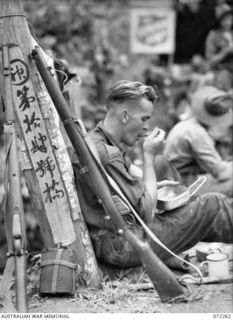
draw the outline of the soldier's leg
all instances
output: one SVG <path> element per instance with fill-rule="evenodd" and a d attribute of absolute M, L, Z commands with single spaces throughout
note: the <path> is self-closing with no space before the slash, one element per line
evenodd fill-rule
<path fill-rule="evenodd" d="M 160 215 L 156 215 L 150 227 L 155 234 L 168 248 L 177 253 L 187 250 L 196 244 L 201 241 L 233 243 L 233 213 L 232 204 L 233 200 L 219 193 L 209 193 L 196 198 L 194 201 L 180 208 L 164 213 Z M 154 242 L 150 241 L 152 248 L 161 259 L 165 259 L 169 257 L 168 253 Z"/>

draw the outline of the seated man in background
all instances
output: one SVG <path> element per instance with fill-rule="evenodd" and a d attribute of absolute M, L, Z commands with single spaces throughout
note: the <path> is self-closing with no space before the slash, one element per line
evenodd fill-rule
<path fill-rule="evenodd" d="M 192 116 L 185 120 L 181 121 L 175 125 L 169 133 L 166 142 L 164 150 L 164 155 L 175 167 L 181 175 L 183 184 L 188 186 L 196 180 L 199 176 L 204 174 L 208 180 L 199 191 L 199 193 L 214 192 L 221 192 L 228 196 L 232 196 L 233 190 L 233 166 L 232 161 L 227 161 L 222 158 L 216 148 L 215 142 L 213 138 L 216 134 L 224 131 L 228 133 L 233 123 L 232 107 L 233 103 L 232 95 L 216 88 L 211 86 L 206 86 L 197 90 L 192 97 L 191 106 Z M 230 133 L 228 139 L 231 139 Z"/>
<path fill-rule="evenodd" d="M 121 80 L 117 82 L 109 89 L 106 102 L 107 112 L 105 118 L 89 134 L 98 151 L 101 162 L 106 171 L 115 181 L 139 215 L 157 237 L 171 250 L 178 254 L 192 247 L 200 241 L 233 243 L 233 217 L 232 200 L 221 194 L 207 194 L 197 198 L 188 204 L 171 211 L 166 211 L 159 215 L 154 213 L 157 202 L 157 191 L 158 185 L 155 170 L 155 156 L 159 153 L 164 142 L 165 132 L 157 128 L 149 133 L 149 121 L 152 115 L 154 105 L 158 98 L 154 88 L 141 83 Z M 125 240 L 124 236 L 116 232 L 111 220 L 106 214 L 100 200 L 93 193 L 85 181 L 76 164 L 78 159 L 74 153 L 73 165 L 78 193 L 82 212 L 91 236 L 97 258 L 102 262 L 111 266 L 120 267 L 135 267 L 141 264 L 140 260 L 131 245 Z M 139 140 L 143 140 L 143 176 L 125 153 L 124 146 L 134 146 Z M 122 215 L 130 229 L 141 238 L 145 239 L 146 235 L 142 227 L 131 212 L 126 210 Z M 163 260 L 169 259 L 170 254 L 157 244 L 152 242 L 148 239 L 154 252 Z M 160 157 L 163 166 L 164 159 Z"/>

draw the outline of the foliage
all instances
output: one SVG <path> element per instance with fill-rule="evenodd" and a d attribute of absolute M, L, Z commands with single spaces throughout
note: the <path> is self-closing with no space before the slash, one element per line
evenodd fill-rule
<path fill-rule="evenodd" d="M 78 2 L 74 0 L 64 1 L 47 1 L 43 0 L 37 1 L 24 0 L 24 8 L 29 17 L 29 21 L 35 34 L 36 38 L 50 48 L 53 49 L 59 53 L 60 45 L 67 43 L 68 47 L 71 40 L 73 44 L 73 49 L 77 52 L 81 52 L 84 54 L 88 47 L 90 47 L 92 32 L 92 17 L 90 13 L 90 3 L 93 2 L 88 0 L 86 1 L 82 0 Z M 79 60 L 78 54 L 76 59 Z"/>
<path fill-rule="evenodd" d="M 37 39 L 50 48 L 69 61 L 73 64 L 82 64 L 84 60 L 92 59 L 91 55 L 96 46 L 95 39 L 95 35 L 98 30 L 95 30 L 95 23 L 96 19 L 101 19 L 106 12 L 106 11 L 111 5 L 116 6 L 116 4 L 122 2 L 119 0 L 114 2 L 105 0 L 78 0 L 80 1 L 72 0 L 65 1 L 63 0 L 53 0 L 49 1 L 43 0 L 36 1 L 24 0 L 24 8 L 31 26 Z"/>

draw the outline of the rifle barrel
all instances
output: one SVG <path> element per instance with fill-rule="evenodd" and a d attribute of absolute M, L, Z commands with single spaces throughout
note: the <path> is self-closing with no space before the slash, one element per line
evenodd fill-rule
<path fill-rule="evenodd" d="M 27 312 L 27 301 L 26 278 L 26 255 L 25 251 L 26 247 L 26 236 L 25 225 L 23 220 L 24 216 L 24 212 L 21 188 L 21 182 L 20 169 L 18 161 L 17 142 L 17 136 L 15 124 L 15 116 L 13 100 L 10 66 L 10 59 L 9 48 L 13 45 L 2 45 L 2 52 L 3 67 L 4 81 L 5 104 L 6 110 L 6 122 L 4 125 L 4 133 L 10 144 L 6 144 L 6 161 L 8 165 L 8 173 L 7 198 L 5 210 L 5 221 L 7 238 L 8 252 L 9 256 L 14 255 L 15 267 L 16 297 L 17 310 L 20 312 Z M 17 243 L 18 250 L 16 247 Z"/>

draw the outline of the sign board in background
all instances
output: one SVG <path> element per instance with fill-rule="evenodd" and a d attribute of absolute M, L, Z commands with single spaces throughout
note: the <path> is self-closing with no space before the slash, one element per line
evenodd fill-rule
<path fill-rule="evenodd" d="M 173 54 L 175 50 L 175 36 L 176 14 L 174 8 L 167 8 L 159 7 L 155 8 L 151 7 L 145 8 L 135 7 L 131 7 L 130 12 L 130 45 L 132 53 L 153 54 Z"/>

